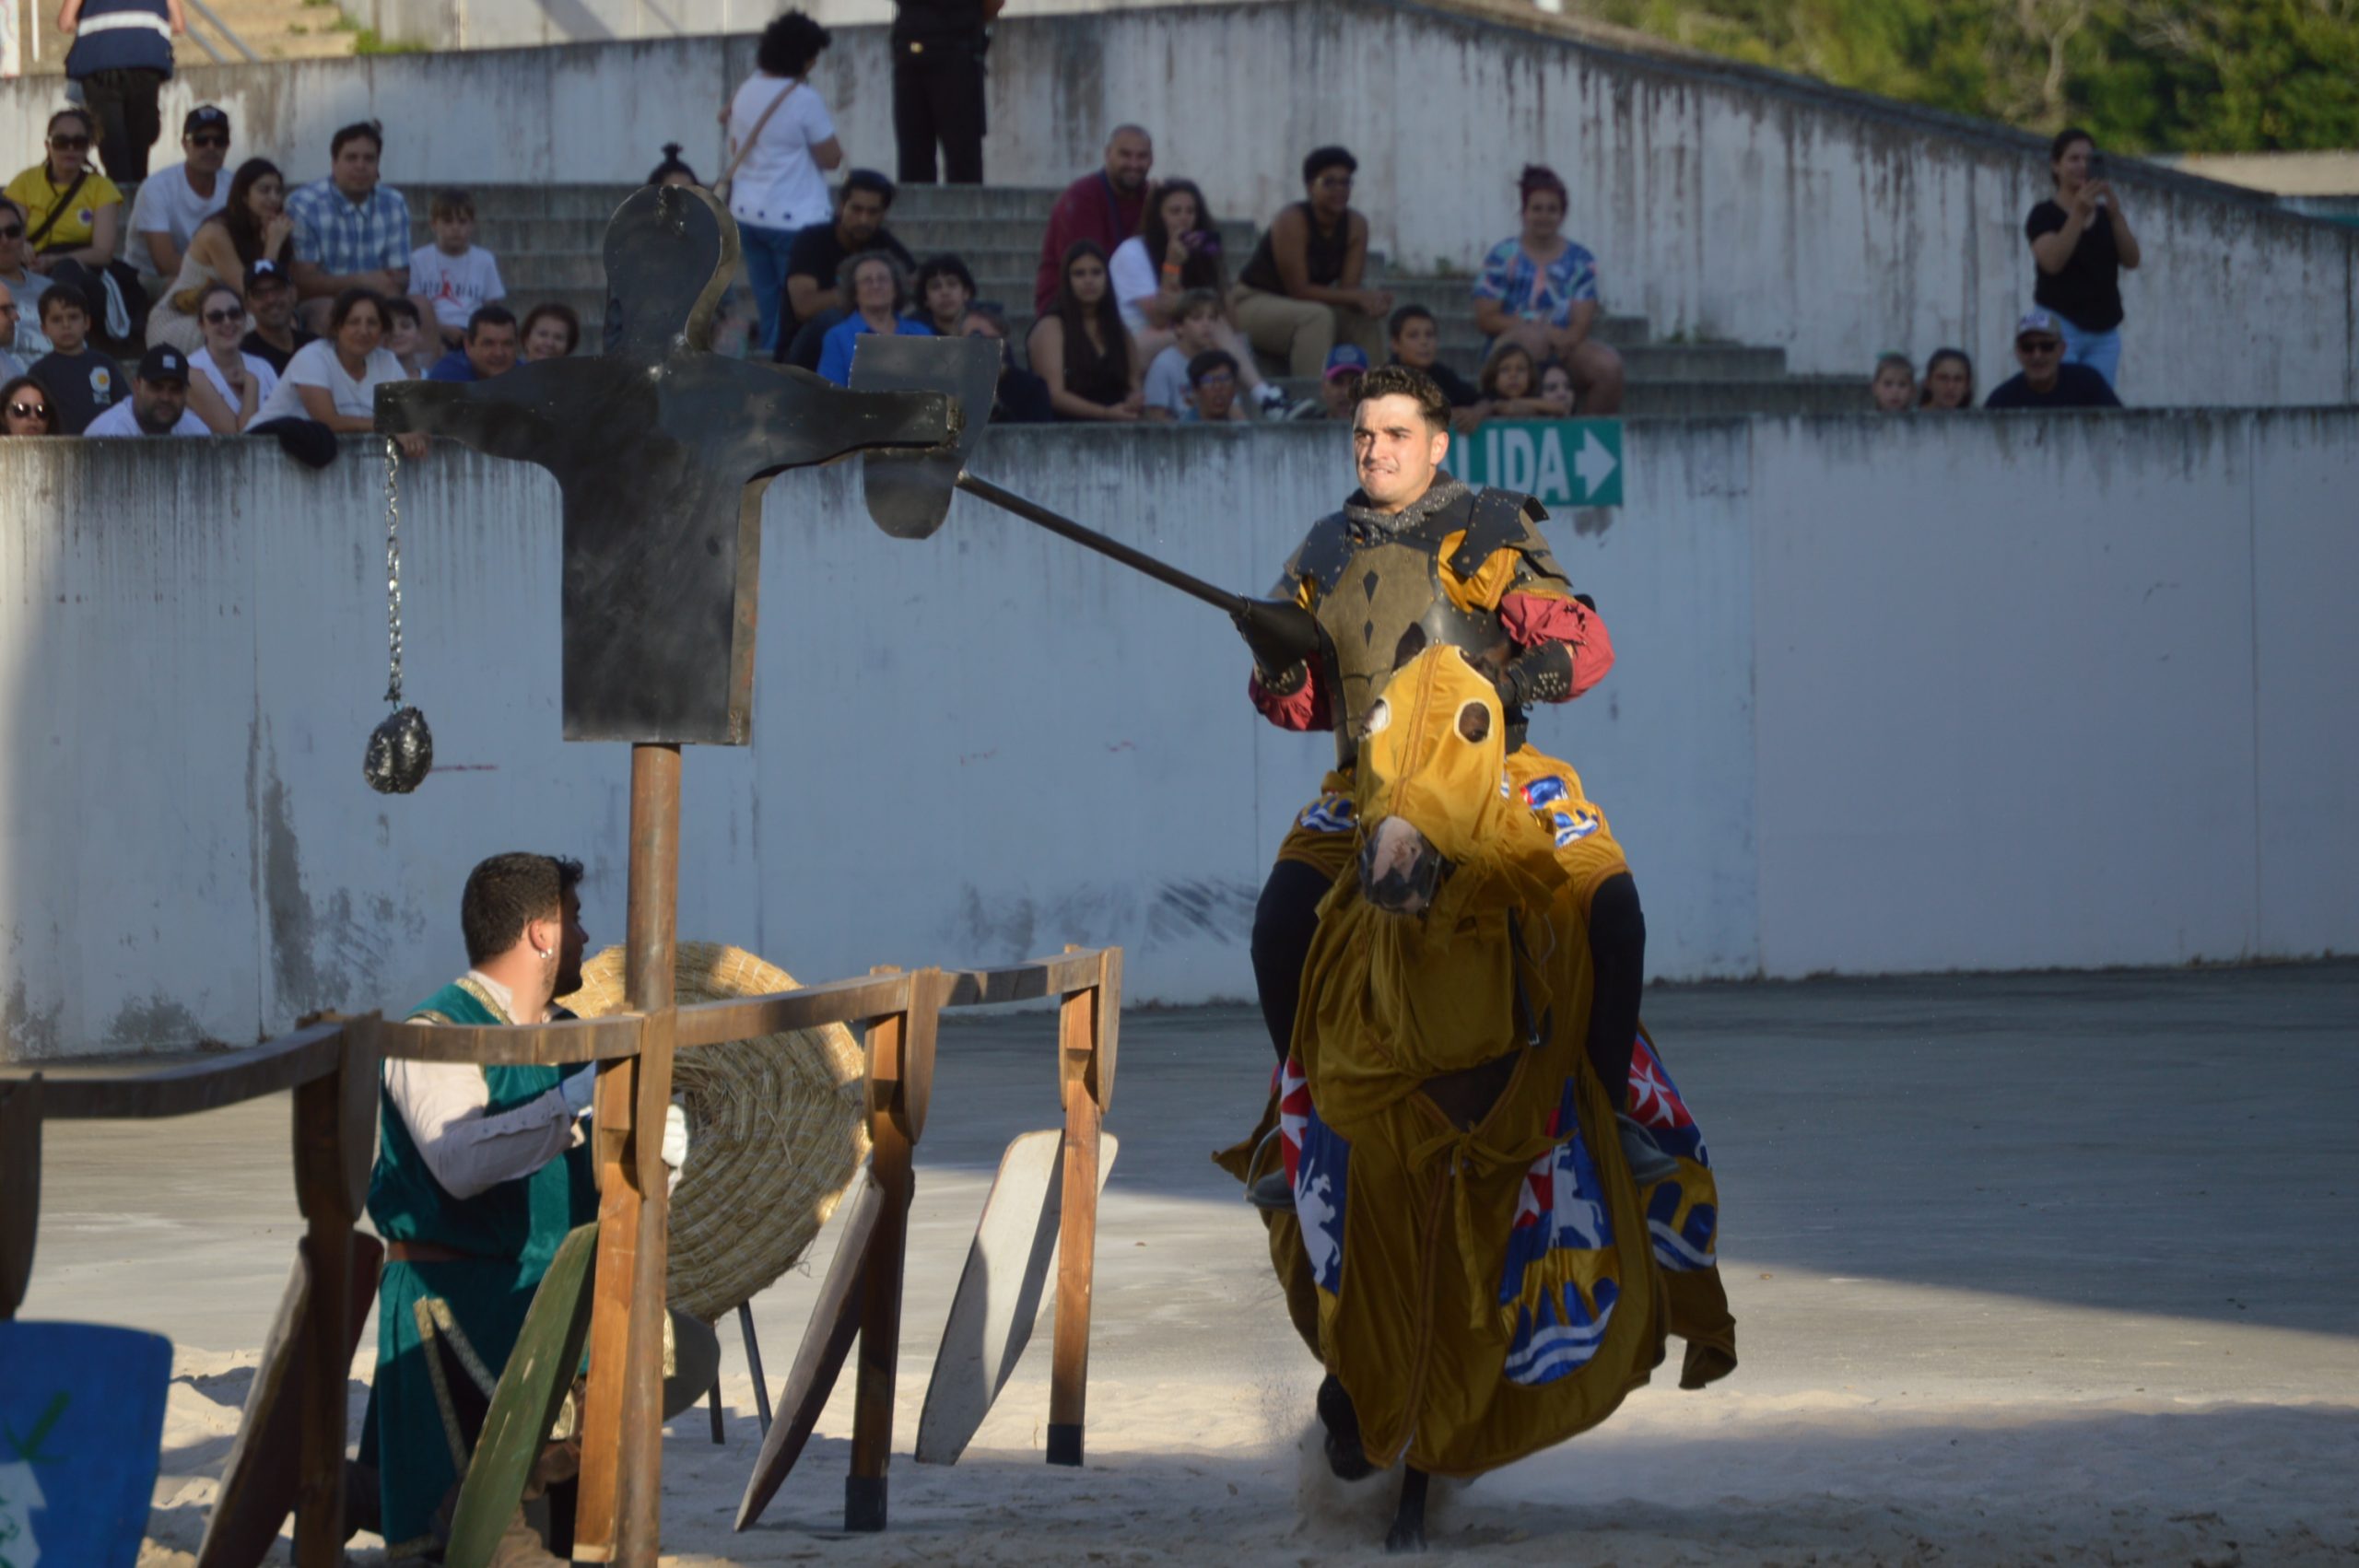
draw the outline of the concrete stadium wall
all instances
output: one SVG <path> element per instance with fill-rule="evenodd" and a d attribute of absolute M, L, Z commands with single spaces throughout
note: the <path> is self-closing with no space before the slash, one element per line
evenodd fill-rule
<path fill-rule="evenodd" d="M 1650 970 L 1681 978 L 2228 960 L 2359 950 L 2359 628 L 2343 602 L 2358 572 L 2359 410 L 2063 419 L 1658 421 L 1627 428 L 1627 507 L 1551 521 L 1562 561 L 1609 616 L 1620 661 L 1600 690 L 1535 723 L 1535 743 L 1578 766 L 1625 844 L 1649 907 Z M 378 798 L 358 778 L 384 678 L 381 466 L 361 440 L 324 474 L 297 468 L 267 443 L 0 443 L 0 1058 L 257 1036 L 316 1007 L 399 1007 L 458 968 L 457 889 L 477 858 L 519 846 L 581 855 L 594 942 L 620 937 L 628 808 L 625 749 L 557 741 L 557 493 L 545 474 L 446 449 L 404 472 L 408 691 L 434 724 L 439 769 L 414 797 Z M 1133 1001 L 1188 1002 L 1248 995 L 1250 908 L 1278 837 L 1318 782 L 1329 743 L 1272 731 L 1244 703 L 1242 654 L 1219 614 L 963 497 L 933 541 L 893 543 L 867 522 L 851 467 L 786 475 L 769 493 L 756 744 L 690 754 L 681 930 L 747 944 L 808 978 L 898 964 L 1004 962 L 1075 942 L 1123 943 Z M 1349 480 L 1334 432 L 1292 426 L 1239 431 L 997 430 L 979 468 L 1218 581 L 1256 588 Z"/>
<path fill-rule="evenodd" d="M 1798 371 L 1865 374 L 1878 350 L 1960 345 L 1996 370 L 2034 283 L 2022 218 L 2049 185 L 2041 139 L 1766 73 L 1640 56 L 1387 0 L 1133 8 L 1011 18 L 998 28 L 991 58 L 989 171 L 995 183 L 1059 184 L 1096 163 L 1109 126 L 1133 119 L 1156 131 L 1160 170 L 1197 176 L 1218 211 L 1262 220 L 1297 195 L 1300 152 L 1326 141 L 1354 146 L 1377 246 L 1413 267 L 1468 266 L 1516 225 L 1512 177 L 1525 159 L 1550 161 L 1574 184 L 1570 231 L 1598 253 L 1608 308 L 1650 316 L 1657 331 L 1785 346 Z M 167 90 L 168 124 L 192 101 L 218 100 L 236 114 L 242 146 L 276 155 L 298 180 L 323 174 L 332 128 L 367 115 L 388 125 L 387 178 L 421 196 L 435 182 L 635 180 L 675 140 L 704 170 L 722 167 L 714 110 L 752 68 L 753 40 L 740 35 L 191 70 Z M 2122 387 L 2137 404 L 2260 405 L 2359 403 L 2359 232 L 2277 211 L 2266 197 L 2124 159 L 2116 175 L 2147 257 L 2124 284 L 2130 318 Z M 881 27 L 845 26 L 816 76 L 853 161 L 892 167 L 889 63 Z M 0 84 L 0 142 L 30 161 L 55 85 Z"/>

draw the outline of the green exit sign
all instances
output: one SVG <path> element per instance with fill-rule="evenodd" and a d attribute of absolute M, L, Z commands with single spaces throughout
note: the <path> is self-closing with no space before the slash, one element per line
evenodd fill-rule
<path fill-rule="evenodd" d="M 1490 486 L 1530 494 L 1547 507 L 1619 507 L 1623 500 L 1623 427 L 1615 418 L 1576 418 L 1572 419 L 1487 421 L 1472 433 L 1453 436 L 1449 470 L 1469 486 Z"/>

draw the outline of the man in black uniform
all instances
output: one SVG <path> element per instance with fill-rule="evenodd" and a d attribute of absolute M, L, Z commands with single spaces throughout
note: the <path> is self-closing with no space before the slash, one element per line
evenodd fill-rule
<path fill-rule="evenodd" d="M 1236 617 L 1256 663 L 1249 692 L 1259 711 L 1282 729 L 1334 731 L 1337 764 L 1286 837 L 1258 903 L 1251 949 L 1261 1004 L 1279 1059 L 1286 1059 L 1318 906 L 1358 848 L 1352 780 L 1359 724 L 1392 671 L 1435 640 L 1459 646 L 1496 680 L 1508 725 L 1508 751 L 1520 751 L 1531 705 L 1571 700 L 1601 680 L 1614 660 L 1606 627 L 1587 599 L 1576 596 L 1535 524 L 1546 514 L 1532 497 L 1496 488 L 1474 492 L 1438 466 L 1449 451 L 1449 403 L 1431 379 L 1409 366 L 1387 365 L 1366 375 L 1352 429 L 1360 486 L 1340 511 L 1317 521 L 1286 566 L 1270 601 L 1251 603 Z M 1600 951 L 1597 1038 L 1618 1045 L 1621 1075 L 1602 1062 L 1601 1079 L 1613 1094 L 1624 1087 L 1636 1022 L 1643 925 L 1631 880 L 1624 875 L 1598 892 L 1590 935 Z"/>
<path fill-rule="evenodd" d="M 983 182 L 981 141 L 985 134 L 984 56 L 988 44 L 987 26 L 1002 10 L 1005 0 L 896 0 L 890 43 L 894 57 L 893 110 L 900 182 L 932 185 L 937 180 L 936 144 L 940 145 L 943 182 L 978 185 Z"/>

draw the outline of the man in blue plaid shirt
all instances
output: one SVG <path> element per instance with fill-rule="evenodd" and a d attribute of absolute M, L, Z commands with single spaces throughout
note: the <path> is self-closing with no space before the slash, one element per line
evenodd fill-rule
<path fill-rule="evenodd" d="M 332 140 L 332 171 L 329 177 L 299 188 L 287 197 L 287 211 L 294 221 L 292 276 L 307 327 L 323 333 L 334 298 L 350 288 L 366 288 L 388 298 L 407 294 L 412 238 L 410 211 L 401 193 L 379 182 L 382 133 L 373 121 L 338 129 Z"/>

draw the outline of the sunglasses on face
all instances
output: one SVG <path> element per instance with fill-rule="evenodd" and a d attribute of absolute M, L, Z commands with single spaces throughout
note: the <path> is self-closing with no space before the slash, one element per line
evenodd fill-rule
<path fill-rule="evenodd" d="M 36 404 L 19 402 L 9 404 L 7 411 L 11 416 L 20 418 L 49 418 L 51 411 L 46 404 Z"/>
<path fill-rule="evenodd" d="M 193 135 L 188 139 L 192 146 L 208 148 L 226 148 L 229 144 L 229 137 L 226 134 L 215 133 Z"/>
<path fill-rule="evenodd" d="M 51 146 L 58 150 L 88 150 L 91 145 L 91 139 L 86 135 L 78 136 L 53 136 L 49 139 Z"/>
<path fill-rule="evenodd" d="M 203 320 L 209 324 L 221 324 L 236 322 L 244 319 L 245 311 L 242 307 L 234 306 L 209 310 L 204 312 Z"/>
<path fill-rule="evenodd" d="M 2017 346 L 2023 353 L 2041 356 L 2060 352 L 2061 345 L 2054 340 L 2028 340 L 2019 342 Z"/>

